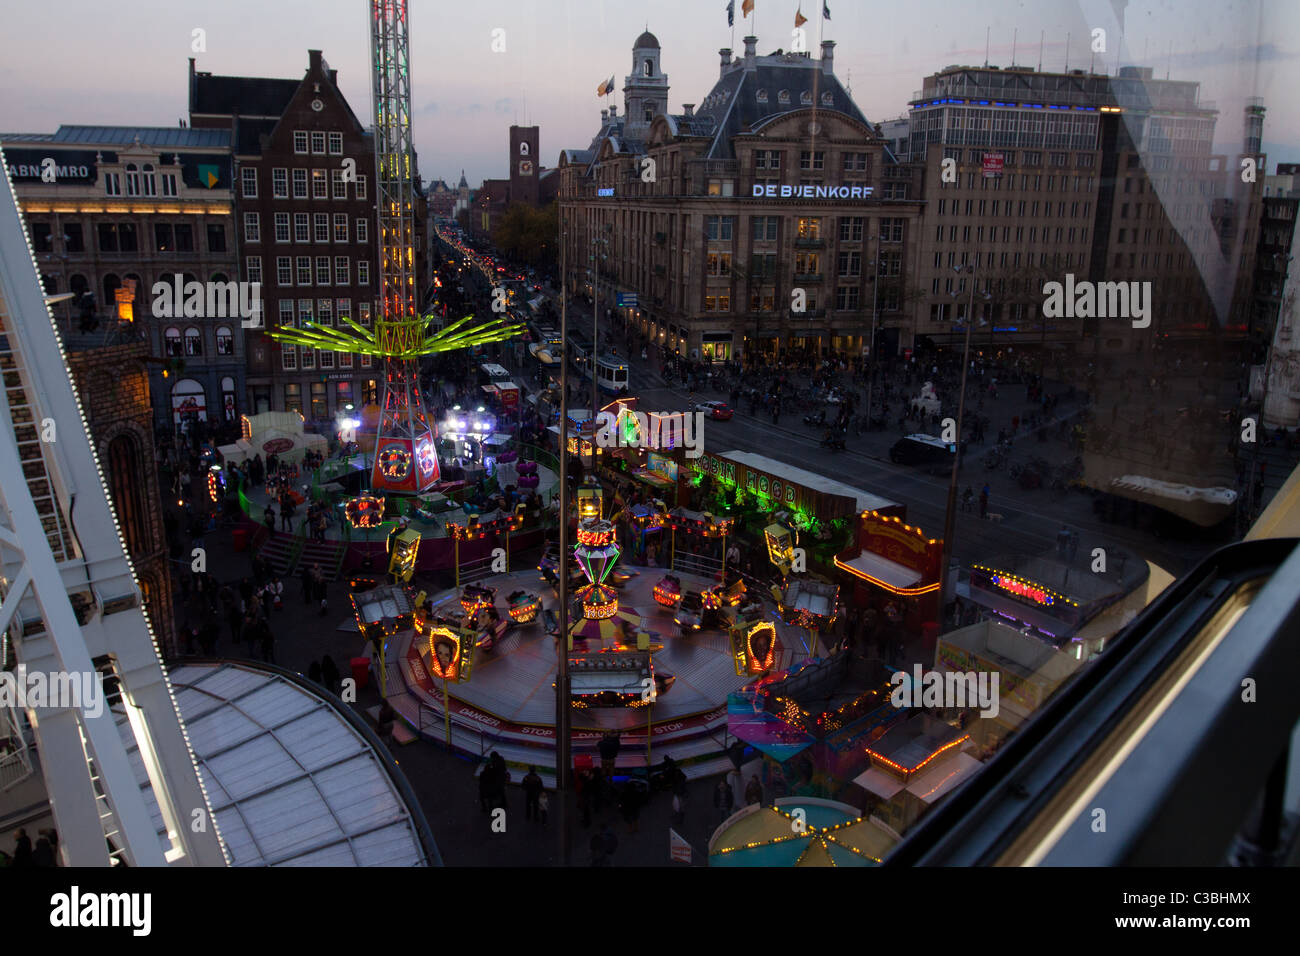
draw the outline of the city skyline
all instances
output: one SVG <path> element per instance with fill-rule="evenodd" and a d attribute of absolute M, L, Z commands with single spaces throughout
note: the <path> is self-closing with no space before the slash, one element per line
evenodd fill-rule
<path fill-rule="evenodd" d="M 414 142 L 425 182 L 442 179 L 454 188 L 463 168 L 471 186 L 505 175 L 508 127 L 513 124 L 541 127 L 541 164 L 554 167 L 562 148 L 584 145 L 599 126 L 599 111 L 611 102 L 623 110 L 622 89 L 635 37 L 646 27 L 659 39 L 670 88 L 668 112 L 702 101 L 716 80 L 718 48 L 743 49 L 742 37 L 756 32 L 760 55 L 791 47 L 790 30 L 798 3 L 759 0 L 755 13 L 727 28 L 724 2 L 713 13 L 692 4 L 616 9 L 600 3 L 569 0 L 559 16 L 505 2 L 487 2 L 457 13 L 456 43 L 430 23 L 437 14 L 431 4 L 414 4 L 410 20 Z M 1103 0 L 1060 2 L 1029 14 L 999 0 L 970 13 L 943 14 L 944 31 L 933 29 L 937 9 L 925 4 L 892 11 L 885 28 L 877 30 L 869 4 L 830 3 L 832 21 L 822 20 L 814 0 L 806 12 L 807 48 L 817 57 L 821 38 L 836 41 L 836 73 L 872 123 L 907 115 L 907 102 L 924 77 L 953 64 L 977 65 L 986 59 L 994 65 L 1026 65 L 1050 71 L 1068 68 L 1114 73 L 1116 65 L 1150 65 L 1156 76 L 1200 82 L 1202 99 L 1217 105 L 1216 152 L 1239 149 L 1242 107 L 1249 97 L 1261 97 L 1268 110 L 1263 137 L 1269 170 L 1300 155 L 1300 105 L 1285 96 L 1279 63 L 1296 59 L 1300 50 L 1262 38 L 1300 36 L 1300 10 L 1275 1 L 1252 5 L 1244 13 L 1198 2 L 1199 14 Z M 170 126 L 187 116 L 186 62 L 193 55 L 197 69 L 219 75 L 299 78 L 306 69 L 307 49 L 321 49 L 358 117 L 368 127 L 371 114 L 367 55 L 369 23 L 360 6 L 335 5 L 321 23 L 307 20 L 309 5 L 292 1 L 259 13 L 259 30 L 241 34 L 255 7 L 245 0 L 200 13 L 160 6 L 149 30 L 134 30 L 118 44 L 113 72 L 93 86 L 74 73 L 35 84 L 47 43 L 35 42 L 10 52 L 0 70 L 0 88 L 6 91 L 0 122 L 3 132 L 53 132 L 61 124 Z M 85 28 L 56 40 L 77 61 L 92 58 L 96 39 L 113 33 L 110 10 L 74 1 L 67 14 Z M 36 9 L 20 8 L 12 36 L 40 37 L 51 28 Z M 1091 53 L 1093 24 L 1107 31 L 1107 53 Z M 597 98 L 595 88 L 613 72 L 615 95 Z M 504 52 L 492 53 L 493 30 L 504 29 Z M 1123 13 L 1126 31 L 1116 43 L 1117 9 Z M 195 29 L 202 29 L 204 51 L 193 50 Z"/>

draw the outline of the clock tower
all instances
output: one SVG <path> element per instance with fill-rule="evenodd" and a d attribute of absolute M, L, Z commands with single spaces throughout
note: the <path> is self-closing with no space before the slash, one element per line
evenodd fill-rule
<path fill-rule="evenodd" d="M 538 206 L 539 194 L 539 126 L 520 127 L 511 125 L 509 133 L 510 154 L 509 197 L 511 202 L 522 202 L 534 207 Z"/>

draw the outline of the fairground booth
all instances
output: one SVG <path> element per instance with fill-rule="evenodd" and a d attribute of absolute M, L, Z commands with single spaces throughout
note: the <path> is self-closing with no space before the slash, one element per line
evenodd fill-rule
<path fill-rule="evenodd" d="M 964 726 L 980 759 L 986 759 L 1007 735 L 1022 725 L 1082 663 L 1075 657 L 997 621 L 987 620 L 943 634 L 936 645 L 935 670 L 941 674 L 981 672 L 998 675 L 998 711 L 996 715 L 980 716 L 977 708 L 968 707 Z"/>
<path fill-rule="evenodd" d="M 861 514 L 856 542 L 835 557 L 835 565 L 846 585 L 851 587 L 850 605 L 861 609 L 874 608 L 890 620 L 900 622 L 909 631 L 933 638 L 939 632 L 941 572 L 943 540 L 927 536 L 922 529 L 904 523 L 900 517 L 868 511 Z"/>
<path fill-rule="evenodd" d="M 1122 617 L 1110 621 L 1112 626 L 1086 627 L 1118 604 L 1135 613 L 1143 605 L 1130 599 L 1135 596 L 1146 599 L 1152 583 L 1156 594 L 1171 580 L 1164 571 L 1139 559 L 1112 558 L 1107 571 L 1093 571 L 1090 566 L 1047 557 L 1009 554 L 985 564 L 972 565 L 968 581 L 958 585 L 957 595 L 975 608 L 1083 661 L 1100 653 L 1110 635 L 1124 623 Z M 1108 621 L 1117 615 L 1106 614 Z"/>
<path fill-rule="evenodd" d="M 836 555 L 845 549 L 853 535 L 856 515 L 873 511 L 883 515 L 906 518 L 905 506 L 861 489 L 760 455 L 737 451 L 685 459 L 682 481 L 691 484 L 696 507 L 735 520 L 736 530 L 747 544 L 761 553 L 766 548 L 764 530 L 776 520 L 799 533 L 798 545 L 806 551 L 807 570 L 819 572 L 829 577 L 838 577 L 833 563 Z"/>

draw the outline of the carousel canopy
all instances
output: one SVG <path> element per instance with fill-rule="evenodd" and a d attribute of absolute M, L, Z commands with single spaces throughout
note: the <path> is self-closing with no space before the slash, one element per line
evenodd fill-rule
<path fill-rule="evenodd" d="M 811 798 L 785 798 L 768 807 L 751 806 L 735 814 L 718 829 L 710 842 L 709 865 L 717 866 L 869 866 L 880 862 L 902 838 L 876 818 L 862 818 L 856 808 L 840 802 Z M 802 809 L 806 818 L 803 832 L 795 831 L 794 809 Z"/>
<path fill-rule="evenodd" d="M 266 412 L 257 415 L 245 416 L 252 438 L 242 438 L 233 444 L 221 446 L 218 450 L 225 462 L 230 464 L 242 462 L 260 454 L 264 460 L 271 454 L 276 454 L 281 461 L 300 461 L 307 450 L 323 450 L 329 443 L 323 435 L 305 432 L 302 418 L 297 412 Z"/>

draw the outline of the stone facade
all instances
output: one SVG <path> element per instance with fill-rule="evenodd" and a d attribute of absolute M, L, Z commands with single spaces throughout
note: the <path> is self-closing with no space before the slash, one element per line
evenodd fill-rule
<path fill-rule="evenodd" d="M 148 345 L 142 342 L 69 352 L 68 360 L 124 543 L 144 598 L 144 605 L 163 655 L 170 658 L 178 653 L 173 607 L 173 587 L 154 451 L 149 375 L 147 369 Z"/>

